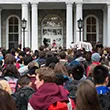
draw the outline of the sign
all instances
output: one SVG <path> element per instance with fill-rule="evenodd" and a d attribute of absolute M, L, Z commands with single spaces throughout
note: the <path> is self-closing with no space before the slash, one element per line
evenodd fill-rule
<path fill-rule="evenodd" d="M 73 48 L 77 48 L 77 50 L 80 49 L 85 48 L 86 51 L 92 51 L 92 47 L 91 43 L 87 42 L 79 42 L 71 44 L 71 46 L 69 47 Z"/>

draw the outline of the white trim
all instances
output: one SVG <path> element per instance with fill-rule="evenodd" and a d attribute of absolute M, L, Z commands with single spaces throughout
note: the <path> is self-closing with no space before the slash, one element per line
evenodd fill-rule
<path fill-rule="evenodd" d="M 20 35 L 21 37 L 20 31 L 21 33 L 20 28 L 21 30 L 20 26 L 21 22 L 20 23 L 20 18 L 16 15 L 12 15 L 8 16 L 8 18 L 6 20 L 6 49 L 9 49 L 9 35 L 8 37 L 9 32 L 8 34 L 9 26 L 8 22 L 11 17 L 16 17 L 18 20 L 18 27 L 19 25 L 18 30 L 18 35 L 19 33 L 18 40 L 19 45 L 20 43 L 20 39 L 21 41 Z"/>
<path fill-rule="evenodd" d="M 87 40 L 86 33 L 86 28 L 87 23 L 86 20 L 87 22 L 87 18 L 92 17 L 94 17 L 96 20 L 96 42 L 99 41 L 99 21 L 97 17 L 95 15 L 91 14 L 87 16 L 86 16 L 84 20 L 84 40 Z"/>

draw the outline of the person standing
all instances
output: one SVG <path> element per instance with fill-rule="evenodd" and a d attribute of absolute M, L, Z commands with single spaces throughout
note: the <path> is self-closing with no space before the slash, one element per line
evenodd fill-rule
<path fill-rule="evenodd" d="M 56 40 L 53 40 L 52 47 L 53 48 L 57 47 Z"/>

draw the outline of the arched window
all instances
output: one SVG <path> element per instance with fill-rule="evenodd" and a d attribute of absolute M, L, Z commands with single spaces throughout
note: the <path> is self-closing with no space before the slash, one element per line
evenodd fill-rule
<path fill-rule="evenodd" d="M 94 45 L 98 40 L 99 39 L 98 36 L 98 29 L 99 31 L 98 26 L 98 20 L 95 16 L 91 15 L 87 17 L 86 16 L 85 22 L 86 26 L 85 24 L 85 35 L 84 39 L 89 42 L 90 42 Z"/>
<path fill-rule="evenodd" d="M 56 15 L 50 15 L 46 16 L 43 20 L 42 25 L 42 40 L 45 38 L 47 38 L 49 46 L 50 45 L 51 45 L 54 39 L 55 41 L 56 39 L 57 46 L 62 46 L 63 44 L 63 37 L 62 39 L 63 35 L 63 23 L 60 17 Z"/>
<path fill-rule="evenodd" d="M 17 48 L 18 47 L 19 35 L 19 21 L 17 17 L 15 16 L 11 16 L 8 20 L 8 31 L 7 29 L 8 33 L 8 48 L 11 48 L 9 49 L 13 48 Z"/>

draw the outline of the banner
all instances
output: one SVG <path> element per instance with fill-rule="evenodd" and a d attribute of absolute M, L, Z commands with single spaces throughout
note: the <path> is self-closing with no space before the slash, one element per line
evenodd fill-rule
<path fill-rule="evenodd" d="M 69 47 L 73 48 L 77 48 L 77 50 L 80 49 L 85 48 L 86 51 L 92 51 L 92 47 L 91 43 L 87 42 L 80 42 L 82 41 L 75 43 L 71 44 L 71 46 Z"/>

